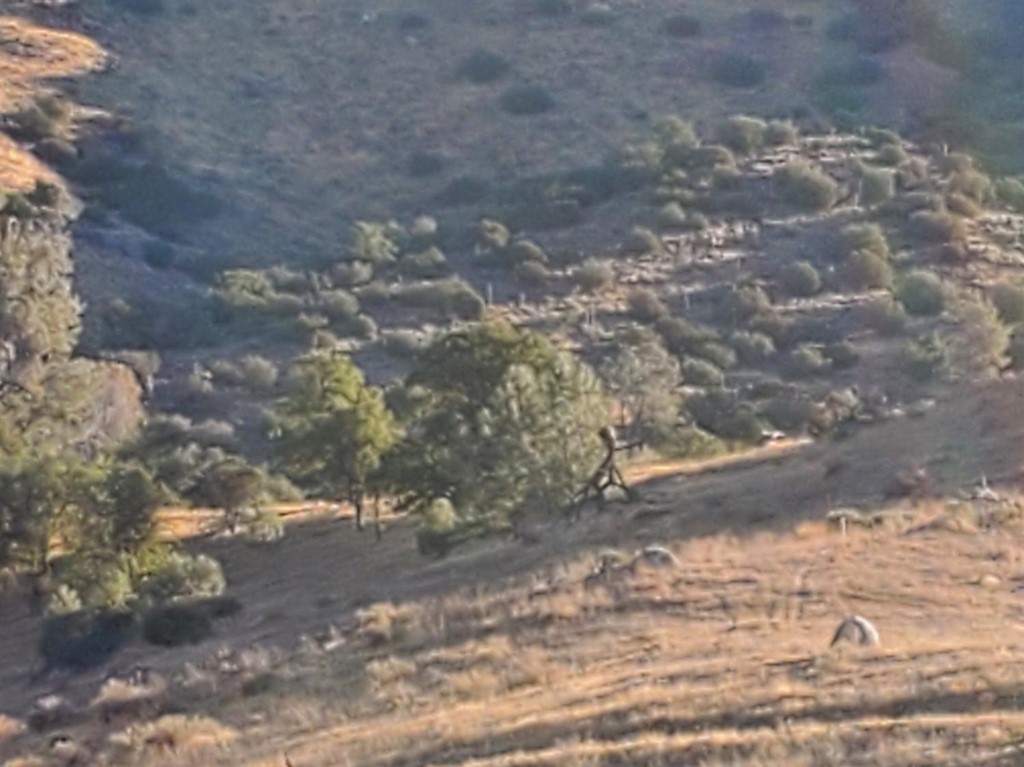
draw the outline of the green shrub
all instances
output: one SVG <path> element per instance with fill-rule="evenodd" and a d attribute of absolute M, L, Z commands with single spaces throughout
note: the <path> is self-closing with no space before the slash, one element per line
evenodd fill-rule
<path fill-rule="evenodd" d="M 994 192 L 994 187 L 990 178 L 981 172 L 971 169 L 954 172 L 951 176 L 947 185 L 947 192 L 962 195 L 982 206 L 992 199 Z"/>
<path fill-rule="evenodd" d="M 949 352 L 943 340 L 934 334 L 911 342 L 903 347 L 900 360 L 900 369 L 904 375 L 917 382 L 922 383 L 928 383 L 949 368 Z"/>
<path fill-rule="evenodd" d="M 403 274 L 410 277 L 421 279 L 435 279 L 446 276 L 450 271 L 447 259 L 442 251 L 437 246 L 431 246 L 420 252 L 405 255 L 400 262 L 400 269 Z"/>
<path fill-rule="evenodd" d="M 423 248 L 433 244 L 438 234 L 438 224 L 436 219 L 431 216 L 425 215 L 420 215 L 415 218 L 409 227 L 408 232 L 413 247 Z"/>
<path fill-rule="evenodd" d="M 839 198 L 839 186 L 830 176 L 801 161 L 793 161 L 786 165 L 774 175 L 776 190 L 786 202 L 798 208 L 810 211 L 822 211 L 831 208 Z"/>
<path fill-rule="evenodd" d="M 875 206 L 889 201 L 895 195 L 895 176 L 893 172 L 885 169 L 878 169 L 865 166 L 860 171 L 860 204 L 867 206 Z"/>
<path fill-rule="evenodd" d="M 789 354 L 786 367 L 790 375 L 800 378 L 808 378 L 822 373 L 830 368 L 830 363 L 819 348 L 808 344 L 801 344 Z"/>
<path fill-rule="evenodd" d="M 662 317 L 656 324 L 655 329 L 662 338 L 666 349 L 677 356 L 693 352 L 703 343 L 716 340 L 717 336 L 715 332 L 709 328 L 696 325 L 682 318 L 674 317 Z"/>
<path fill-rule="evenodd" d="M 650 229 L 639 227 L 633 227 L 623 246 L 623 250 L 624 254 L 641 256 L 648 255 L 655 255 L 661 253 L 662 245 L 660 238 Z"/>
<path fill-rule="evenodd" d="M 476 84 L 484 84 L 496 81 L 504 77 L 511 70 L 508 62 L 501 56 L 491 51 L 481 49 L 477 49 L 468 54 L 458 65 L 457 73 L 460 79 L 466 80 Z"/>
<path fill-rule="evenodd" d="M 530 286 L 539 288 L 548 284 L 551 278 L 551 273 L 547 267 L 542 263 L 534 261 L 528 261 L 516 266 L 514 272 L 517 279 Z"/>
<path fill-rule="evenodd" d="M 780 280 L 786 292 L 795 297 L 807 297 L 815 295 L 821 288 L 821 279 L 816 269 L 809 263 L 805 261 L 787 263 L 780 275 Z"/>
<path fill-rule="evenodd" d="M 896 177 L 899 188 L 906 190 L 911 190 L 926 184 L 929 180 L 929 172 L 928 163 L 921 158 L 911 157 L 896 168 Z"/>
<path fill-rule="evenodd" d="M 679 38 L 690 38 L 700 36 L 702 32 L 702 25 L 699 19 L 684 13 L 678 13 L 665 18 L 661 25 L 663 32 L 671 36 Z"/>
<path fill-rule="evenodd" d="M 866 304 L 863 311 L 863 320 L 868 327 L 883 335 L 897 335 L 905 329 L 908 318 L 903 305 L 887 296 L 883 298 L 875 299 Z"/>
<path fill-rule="evenodd" d="M 735 441 L 754 442 L 760 439 L 763 433 L 763 427 L 752 407 L 744 403 L 737 403 L 733 395 L 714 386 L 708 391 L 689 397 L 685 403 L 686 409 L 697 426 L 723 439 Z"/>
<path fill-rule="evenodd" d="M 767 128 L 767 124 L 763 120 L 741 115 L 737 115 L 729 118 L 717 128 L 717 138 L 719 142 L 738 154 L 750 154 L 756 152 L 764 145 Z"/>
<path fill-rule="evenodd" d="M 971 219 L 976 218 L 983 214 L 984 210 L 979 204 L 969 197 L 956 192 L 948 192 L 945 198 L 945 207 L 952 213 L 962 217 Z"/>
<path fill-rule="evenodd" d="M 1024 322 L 1024 287 L 1007 283 L 1001 283 L 994 286 L 990 292 L 991 301 L 995 307 L 1001 321 L 1009 325 L 1013 325 Z"/>
<path fill-rule="evenodd" d="M 767 312 L 771 309 L 771 301 L 767 294 L 759 287 L 747 285 L 728 292 L 718 306 L 718 311 L 723 320 L 735 324 L 743 323 L 760 314 Z"/>
<path fill-rule="evenodd" d="M 426 347 L 426 342 L 419 333 L 409 330 L 396 330 L 382 333 L 380 339 L 383 347 L 388 354 L 401 359 L 413 359 Z"/>
<path fill-rule="evenodd" d="M 726 345 L 717 341 L 708 340 L 701 343 L 693 350 L 693 356 L 710 362 L 720 369 L 730 369 L 736 366 L 737 360 L 737 354 L 733 349 Z"/>
<path fill-rule="evenodd" d="M 900 145 L 886 144 L 877 151 L 874 158 L 875 162 L 881 165 L 894 168 L 900 166 L 907 161 L 909 157 Z"/>
<path fill-rule="evenodd" d="M 724 382 L 724 375 L 720 369 L 707 360 L 688 357 L 682 361 L 682 367 L 683 380 L 686 385 L 707 388 L 717 388 L 722 386 Z"/>
<path fill-rule="evenodd" d="M 730 87 L 748 89 L 758 87 L 764 83 L 767 73 L 767 65 L 765 60 L 741 53 L 731 53 L 721 55 L 711 64 L 711 78 L 718 83 Z"/>
<path fill-rule="evenodd" d="M 823 351 L 825 356 L 829 361 L 833 369 L 838 370 L 843 370 L 851 368 L 857 365 L 860 360 L 860 356 L 853 345 L 846 341 L 840 341 L 826 345 Z"/>
<path fill-rule="evenodd" d="M 438 310 L 447 318 L 468 321 L 474 321 L 482 318 L 486 309 L 485 302 L 471 286 L 458 277 L 439 281 L 406 286 L 395 295 L 396 299 L 409 306 L 430 308 Z"/>
<path fill-rule="evenodd" d="M 338 289 L 320 292 L 316 306 L 317 311 L 325 316 L 333 322 L 338 322 L 350 319 L 359 313 L 360 305 L 358 298 L 347 290 Z"/>
<path fill-rule="evenodd" d="M 161 604 L 175 599 L 218 596 L 223 592 L 226 584 L 219 562 L 203 554 L 192 556 L 176 552 L 168 556 L 164 562 L 145 577 L 139 586 L 138 593 L 141 600 L 150 604 Z"/>
<path fill-rule="evenodd" d="M 586 292 L 597 292 L 611 286 L 615 280 L 615 273 L 608 261 L 599 261 L 595 259 L 588 259 L 574 272 L 574 278 L 577 285 Z"/>
<path fill-rule="evenodd" d="M 210 637 L 213 632 L 212 621 L 203 609 L 192 605 L 176 604 L 153 608 L 143 616 L 142 629 L 143 638 L 152 645 L 172 647 L 198 643 Z"/>
<path fill-rule="evenodd" d="M 933 273 L 921 270 L 915 270 L 904 276 L 900 281 L 896 295 L 898 300 L 902 303 L 908 314 L 915 316 L 932 316 L 940 314 L 944 310 L 946 298 L 946 289 L 941 279 Z"/>
<path fill-rule="evenodd" d="M 546 265 L 550 262 L 548 256 L 542 248 L 534 242 L 530 240 L 519 240 L 509 245 L 505 250 L 505 258 L 506 264 L 510 267 L 514 267 L 528 263 L 537 263 L 542 265 Z"/>
<path fill-rule="evenodd" d="M 935 211 L 918 211 L 910 217 L 910 227 L 913 235 L 928 243 L 939 244 L 966 241 L 967 234 L 965 226 L 962 220 L 951 213 Z"/>
<path fill-rule="evenodd" d="M 774 310 L 769 310 L 753 317 L 749 322 L 749 330 L 761 333 L 771 338 L 777 348 L 786 348 L 794 341 L 795 325 L 793 321 L 784 317 L 778 312 Z"/>
<path fill-rule="evenodd" d="M 545 87 L 538 84 L 517 84 L 506 89 L 501 96 L 500 103 L 503 110 L 514 116 L 531 116 L 541 114 L 551 110 L 555 105 L 554 99 Z"/>
<path fill-rule="evenodd" d="M 777 429 L 788 432 L 801 432 L 806 430 L 816 413 L 816 406 L 813 400 L 805 394 L 801 394 L 786 392 L 773 397 L 764 407 L 763 414 L 770 424 Z"/>
<path fill-rule="evenodd" d="M 799 132 L 796 126 L 792 123 L 788 121 L 776 120 L 771 120 L 767 124 L 764 134 L 764 143 L 769 146 L 774 147 L 795 145 L 799 139 Z"/>
<path fill-rule="evenodd" d="M 504 249 L 510 241 L 510 233 L 507 227 L 500 222 L 488 219 L 483 219 L 477 224 L 476 235 L 476 245 L 479 252 L 495 252 Z"/>
<path fill-rule="evenodd" d="M 330 275 L 335 285 L 345 288 L 354 288 L 369 284 L 373 278 L 373 265 L 367 262 L 355 261 L 336 264 L 331 269 Z"/>
<path fill-rule="evenodd" d="M 746 364 L 758 364 L 771 358 L 776 352 L 774 343 L 770 337 L 762 333 L 745 331 L 737 331 L 730 336 L 730 343 L 738 356 L 739 360 Z"/>
<path fill-rule="evenodd" d="M 102 611 L 86 610 L 57 615 L 47 618 L 43 624 L 39 644 L 40 654 L 49 668 L 83 670 L 99 666 L 131 640 L 136 630 L 135 618 L 132 613 L 124 611 Z"/>
<path fill-rule="evenodd" d="M 362 306 L 378 306 L 388 302 L 392 297 L 392 293 L 389 287 L 384 283 L 380 281 L 373 281 L 361 287 L 354 292 Z"/>
<path fill-rule="evenodd" d="M 660 229 L 665 230 L 677 230 L 685 228 L 687 224 L 687 216 L 681 205 L 677 202 L 669 202 L 660 209 L 657 216 L 657 224 Z"/>
<path fill-rule="evenodd" d="M 951 358 L 957 368 L 968 374 L 985 373 L 1004 364 L 1011 341 L 1011 335 L 994 305 L 983 297 L 963 296 L 951 307 L 958 326 L 958 332 L 953 338 L 950 346 Z"/>
<path fill-rule="evenodd" d="M 641 322 L 652 323 L 668 315 L 668 310 L 656 294 L 651 290 L 644 288 L 636 288 L 627 293 L 627 304 L 629 315 Z"/>
<path fill-rule="evenodd" d="M 852 290 L 862 290 L 887 288 L 891 286 L 893 279 L 893 272 L 887 261 L 880 257 L 875 253 L 861 250 L 853 253 L 845 259 L 840 270 L 840 276 L 843 283 Z"/>
<path fill-rule="evenodd" d="M 995 185 L 994 191 L 998 199 L 1009 208 L 1017 212 L 1024 212 L 1024 182 L 1018 179 L 1007 178 L 999 180 Z"/>
<path fill-rule="evenodd" d="M 852 224 L 843 228 L 840 233 L 842 244 L 842 256 L 846 257 L 857 252 L 866 252 L 888 261 L 890 257 L 890 248 L 883 230 L 876 224 Z"/>

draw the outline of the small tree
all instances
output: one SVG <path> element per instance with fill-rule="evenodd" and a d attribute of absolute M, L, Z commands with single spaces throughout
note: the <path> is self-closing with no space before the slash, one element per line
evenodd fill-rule
<path fill-rule="evenodd" d="M 337 352 L 323 351 L 310 354 L 299 360 L 295 366 L 290 394 L 278 403 L 276 411 L 276 454 L 282 470 L 301 486 L 311 491 L 352 503 L 356 510 L 356 527 L 362 531 L 364 499 L 374 473 L 380 465 L 382 457 L 398 439 L 400 431 L 394 417 L 386 405 L 381 390 L 366 384 L 363 374 L 348 356 Z"/>
<path fill-rule="evenodd" d="M 223 510 L 226 527 L 232 532 L 236 531 L 245 511 L 257 505 L 263 493 L 267 479 L 266 474 L 257 467 L 250 465 L 241 458 L 230 456 L 208 468 L 201 479 L 193 496 L 194 501 Z"/>
<path fill-rule="evenodd" d="M 679 389 L 682 380 L 679 362 L 655 338 L 646 340 L 636 345 L 624 345 L 600 367 L 600 373 L 610 393 L 619 401 L 620 425 L 626 432 L 643 440 L 667 434 L 677 418 L 681 401 Z"/>

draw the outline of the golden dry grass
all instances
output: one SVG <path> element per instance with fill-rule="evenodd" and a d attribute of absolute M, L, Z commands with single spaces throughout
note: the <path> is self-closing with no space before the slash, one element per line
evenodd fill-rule
<path fill-rule="evenodd" d="M 175 715 L 165 715 L 154 721 L 140 725 L 134 725 L 117 734 L 111 736 L 110 741 L 114 746 L 136 753 L 146 753 L 155 758 L 158 754 L 170 751 L 176 753 L 199 751 L 227 746 L 237 738 L 238 734 L 234 729 L 227 727 L 208 717 Z"/>
<path fill-rule="evenodd" d="M 79 75 L 95 70 L 103 64 L 106 56 L 101 47 L 92 40 L 80 34 L 49 29 L 15 17 L 0 16 L 0 113 L 16 111 L 44 90 L 46 80 Z M 37 180 L 53 181 L 55 176 L 27 152 L 4 136 L 0 134 L 0 189 L 22 190 L 31 188 Z"/>

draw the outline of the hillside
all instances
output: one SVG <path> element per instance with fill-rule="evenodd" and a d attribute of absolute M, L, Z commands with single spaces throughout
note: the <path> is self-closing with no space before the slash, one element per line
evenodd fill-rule
<path fill-rule="evenodd" d="M 407 526 L 400 524 L 376 547 L 330 521 L 296 527 L 271 551 L 225 542 L 214 546 L 245 609 L 202 645 L 163 652 L 136 642 L 103 669 L 31 683 L 33 619 L 16 621 L 4 635 L 4 709 L 20 718 L 32 697 L 48 690 L 65 695 L 79 713 L 5 742 L 6 754 L 44 750 L 50 733 L 65 732 L 119 764 L 282 764 L 286 752 L 294 766 L 328 764 L 649 764 L 651 759 L 716 764 L 820 763 L 851 764 L 1014 764 L 1021 731 L 1015 690 L 1020 683 L 1018 584 L 1021 577 L 1019 489 L 1024 432 L 1017 418 L 1020 382 L 1006 381 L 975 391 L 952 391 L 927 415 L 872 426 L 842 442 L 754 456 L 751 460 L 640 481 L 641 500 L 569 527 L 552 525 L 535 545 L 493 542 L 477 545 L 439 563 L 415 558 Z M 599 553 L 612 547 L 627 553 L 650 542 L 669 546 L 681 562 L 677 567 L 644 569 L 592 589 L 582 583 Z M 107 672 L 134 664 L 152 665 L 171 687 L 129 691 L 155 700 L 89 707 Z M 852 612 L 873 620 L 883 637 L 880 649 L 828 648 L 837 621 Z M 195 722 L 159 736 L 173 721 L 146 726 L 165 713 L 211 717 L 221 724 L 225 751 L 202 747 L 211 730 Z M 897 475 L 914 466 L 927 469 L 930 479 L 917 498 L 887 500 Z M 855 506 L 876 520 L 866 528 L 851 522 L 845 536 L 823 516 L 833 506 Z M 963 500 L 982 472 L 989 477 L 997 500 Z M 103 717 L 104 706 L 118 706 L 119 715 Z"/>

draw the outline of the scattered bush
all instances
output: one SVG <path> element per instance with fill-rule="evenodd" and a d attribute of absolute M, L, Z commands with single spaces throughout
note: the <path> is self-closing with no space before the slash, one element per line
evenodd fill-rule
<path fill-rule="evenodd" d="M 730 369 L 736 366 L 737 360 L 737 354 L 728 346 L 717 341 L 709 340 L 701 343 L 693 350 L 693 356 L 710 362 L 720 369 Z"/>
<path fill-rule="evenodd" d="M 483 317 L 486 307 L 485 300 L 469 285 L 458 277 L 434 282 L 430 282 L 407 286 L 398 292 L 395 297 L 406 305 L 431 308 L 441 311 L 446 318 L 473 321 L 479 320 Z"/>
<path fill-rule="evenodd" d="M 273 390 L 277 382 L 279 373 L 273 362 L 257 355 L 247 355 L 236 362 L 225 360 L 217 360 L 209 363 L 209 371 L 216 382 L 228 386 L 243 387 L 255 392 L 265 392 Z"/>
<path fill-rule="evenodd" d="M 966 241 L 967 234 L 966 229 L 961 219 L 948 212 L 930 211 L 918 211 L 911 216 L 910 221 L 911 232 L 917 237 L 926 242 L 937 244 Z"/>
<path fill-rule="evenodd" d="M 551 277 L 551 273 L 546 266 L 542 263 L 534 261 L 527 261 L 527 262 L 517 265 L 514 271 L 516 278 L 524 283 L 533 287 L 542 287 L 548 284 Z"/>
<path fill-rule="evenodd" d="M 682 367 L 683 380 L 686 385 L 707 388 L 717 388 L 722 386 L 724 382 L 724 374 L 714 364 L 703 359 L 692 358 L 688 357 L 683 360 Z"/>
<path fill-rule="evenodd" d="M 667 17 L 662 23 L 662 30 L 668 35 L 679 38 L 690 38 L 699 36 L 702 32 L 702 25 L 699 19 L 684 13 L 678 13 Z"/>
<path fill-rule="evenodd" d="M 912 190 L 920 187 L 926 184 L 929 180 L 929 170 L 927 162 L 920 158 L 912 157 L 897 167 L 896 173 L 896 177 L 899 188 L 906 190 Z"/>
<path fill-rule="evenodd" d="M 786 392 L 773 397 L 765 406 L 763 410 L 764 417 L 777 429 L 788 432 L 800 432 L 805 431 L 815 415 L 817 409 L 813 400 L 805 394 Z"/>
<path fill-rule="evenodd" d="M 856 252 L 866 252 L 875 255 L 887 262 L 890 256 L 889 244 L 883 231 L 877 224 L 852 224 L 843 228 L 840 233 L 842 245 L 842 256 L 846 257 Z"/>
<path fill-rule="evenodd" d="M 960 370 L 968 374 L 985 373 L 1004 364 L 1010 344 L 1011 335 L 994 305 L 984 298 L 964 296 L 951 308 L 959 327 L 959 332 L 953 337 L 950 350 L 952 360 Z"/>
<path fill-rule="evenodd" d="M 434 245 L 420 252 L 405 255 L 400 262 L 400 271 L 407 276 L 420 279 L 435 279 L 443 277 L 450 271 L 447 259 L 442 251 Z"/>
<path fill-rule="evenodd" d="M 500 222 L 488 219 L 483 219 L 477 224 L 476 235 L 476 246 L 478 251 L 488 253 L 503 250 L 508 244 L 511 236 L 507 227 Z"/>
<path fill-rule="evenodd" d="M 980 205 L 984 205 L 992 199 L 994 192 L 994 187 L 990 178 L 977 170 L 966 169 L 952 173 L 947 186 L 947 192 L 962 195 Z"/>
<path fill-rule="evenodd" d="M 771 358 L 776 352 L 774 343 L 770 337 L 762 333 L 745 331 L 739 331 L 730 335 L 730 342 L 740 361 L 746 364 L 758 364 Z"/>
<path fill-rule="evenodd" d="M 347 288 L 355 288 L 369 284 L 373 278 L 373 264 L 366 262 L 355 261 L 336 264 L 330 272 L 333 282 L 340 287 Z"/>
<path fill-rule="evenodd" d="M 662 244 L 660 238 L 652 230 L 640 227 L 634 227 L 631 231 L 626 241 L 623 245 L 623 252 L 629 255 L 643 256 L 646 255 L 655 255 L 660 253 L 662 249 Z"/>
<path fill-rule="evenodd" d="M 678 230 L 686 228 L 687 224 L 687 216 L 681 205 L 677 202 L 669 202 L 660 209 L 657 216 L 657 224 L 660 229 L 665 230 Z"/>
<path fill-rule="evenodd" d="M 776 120 L 768 121 L 764 134 L 764 144 L 774 147 L 795 145 L 799 138 L 799 132 L 795 125 L 788 121 Z"/>
<path fill-rule="evenodd" d="M 906 376 L 919 383 L 926 383 L 932 380 L 939 374 L 948 369 L 949 365 L 949 352 L 943 340 L 934 334 L 909 343 L 903 348 L 900 360 L 900 369 Z"/>
<path fill-rule="evenodd" d="M 653 323 L 669 314 L 667 308 L 654 292 L 645 288 L 637 288 L 630 291 L 627 296 L 628 313 L 640 322 Z"/>
<path fill-rule="evenodd" d="M 519 240 L 509 245 L 505 250 L 505 258 L 506 262 L 509 267 L 516 267 L 528 263 L 535 263 L 543 265 L 548 264 L 549 260 L 548 256 L 541 247 L 531 240 Z"/>
<path fill-rule="evenodd" d="M 203 554 L 193 556 L 174 552 L 157 568 L 152 571 L 142 582 L 138 591 L 139 597 L 144 603 L 161 604 L 178 599 L 218 596 L 223 593 L 226 584 L 219 562 Z"/>
<path fill-rule="evenodd" d="M 868 327 L 883 335 L 897 335 L 905 329 L 908 319 L 906 311 L 902 304 L 888 296 L 881 298 L 875 299 L 866 304 L 863 311 L 863 320 Z"/>
<path fill-rule="evenodd" d="M 875 206 L 889 201 L 895 195 L 895 176 L 893 172 L 885 169 L 870 168 L 865 166 L 860 171 L 860 203 L 865 206 Z"/>
<path fill-rule="evenodd" d="M 608 262 L 594 259 L 588 259 L 574 272 L 574 277 L 578 286 L 586 292 L 596 292 L 607 288 L 615 282 L 615 273 L 611 266 Z"/>
<path fill-rule="evenodd" d="M 408 232 L 412 246 L 419 248 L 430 246 L 434 243 L 438 233 L 438 224 L 436 219 L 431 216 L 425 215 L 421 215 L 416 217 L 409 227 Z"/>
<path fill-rule="evenodd" d="M 804 162 L 795 161 L 787 164 L 774 175 L 777 192 L 790 204 L 807 211 L 822 211 L 831 208 L 839 198 L 839 186 L 831 177 Z"/>
<path fill-rule="evenodd" d="M 829 369 L 830 363 L 819 348 L 808 344 L 801 344 L 790 353 L 787 362 L 787 369 L 790 375 L 801 378 L 808 378 L 822 373 Z"/>
<path fill-rule="evenodd" d="M 990 292 L 990 297 L 1001 321 L 1009 325 L 1013 325 L 1024 322 L 1024 288 L 1007 283 L 1001 283 L 994 286 Z"/>
<path fill-rule="evenodd" d="M 826 345 L 823 351 L 825 356 L 831 364 L 831 367 L 836 370 L 843 370 L 851 368 L 857 365 L 860 360 L 860 356 L 853 345 L 846 341 L 840 341 Z"/>
<path fill-rule="evenodd" d="M 752 407 L 744 403 L 737 403 L 733 395 L 718 388 L 713 388 L 708 391 L 688 398 L 685 404 L 686 409 L 697 426 L 723 439 L 746 442 L 757 442 L 763 434 L 763 427 Z"/>
<path fill-rule="evenodd" d="M 821 288 L 821 279 L 816 269 L 809 263 L 804 260 L 787 264 L 783 269 L 780 276 L 780 280 L 786 292 L 795 297 L 807 297 L 815 295 Z"/>
<path fill-rule="evenodd" d="M 944 310 L 946 298 L 946 290 L 940 278 L 933 273 L 921 270 L 916 270 L 909 273 L 901 279 L 896 295 L 908 313 L 914 316 L 932 316 L 940 314 Z"/>
<path fill-rule="evenodd" d="M 510 66 L 504 58 L 494 52 L 482 49 L 477 49 L 468 54 L 459 64 L 457 73 L 460 78 L 476 84 L 484 84 L 493 82 L 502 78 L 509 72 Z"/>
<path fill-rule="evenodd" d="M 359 313 L 360 305 L 358 298 L 348 291 L 341 289 L 321 291 L 318 297 L 316 307 L 317 311 L 333 322 L 341 322 L 351 319 Z"/>
<path fill-rule="evenodd" d="M 741 115 L 737 115 L 727 119 L 717 130 L 717 137 L 719 142 L 738 154 L 750 154 L 756 152 L 764 145 L 767 128 L 767 124 L 763 120 Z"/>
<path fill-rule="evenodd" d="M 950 212 L 962 217 L 971 219 L 976 218 L 983 214 L 984 210 L 979 204 L 969 197 L 956 192 L 948 192 L 945 198 L 945 206 Z"/>
<path fill-rule="evenodd" d="M 887 144 L 877 150 L 874 159 L 876 163 L 884 166 L 896 168 L 904 164 L 909 158 L 901 145 Z"/>
<path fill-rule="evenodd" d="M 863 290 L 889 288 L 893 280 L 893 272 L 887 261 L 873 252 L 858 250 L 846 258 L 840 269 L 840 276 L 844 285 L 853 290 Z"/>
<path fill-rule="evenodd" d="M 143 616 L 142 629 L 143 638 L 152 645 L 174 647 L 201 642 L 211 636 L 213 632 L 212 621 L 204 609 L 193 605 L 181 604 L 173 604 L 151 609 Z"/>
<path fill-rule="evenodd" d="M 1010 209 L 1019 212 L 1024 212 L 1024 182 L 1017 179 L 1007 178 L 999 180 L 995 185 L 994 191 L 999 200 Z"/>
<path fill-rule="evenodd" d="M 380 281 L 372 281 L 356 290 L 355 294 L 362 306 L 378 306 L 388 302 L 392 297 L 392 293 L 389 287 L 384 283 Z"/>
<path fill-rule="evenodd" d="M 555 106 L 555 101 L 546 88 L 538 84 L 517 84 L 506 89 L 502 95 L 500 101 L 502 109 L 513 116 L 531 116 L 541 114 L 550 110 Z"/>
<path fill-rule="evenodd" d="M 774 310 L 769 310 L 753 317 L 749 322 L 749 329 L 754 332 L 758 332 L 770 337 L 777 348 L 786 348 L 793 343 L 795 334 L 795 323 L 790 319 L 784 317 L 778 312 Z"/>
<path fill-rule="evenodd" d="M 666 349 L 677 356 L 693 352 L 703 344 L 717 339 L 716 333 L 709 328 L 695 325 L 682 318 L 674 317 L 664 317 L 657 322 L 655 329 L 661 336 Z"/>
<path fill-rule="evenodd" d="M 749 321 L 753 317 L 771 310 L 771 301 L 767 294 L 759 287 L 747 285 L 728 292 L 719 305 L 718 310 L 723 320 L 734 324 L 738 324 Z"/>
<path fill-rule="evenodd" d="M 730 87 L 748 89 L 757 87 L 763 84 L 766 78 L 767 66 L 764 60 L 741 53 L 733 53 L 720 56 L 711 64 L 711 78 L 722 85 Z"/>

